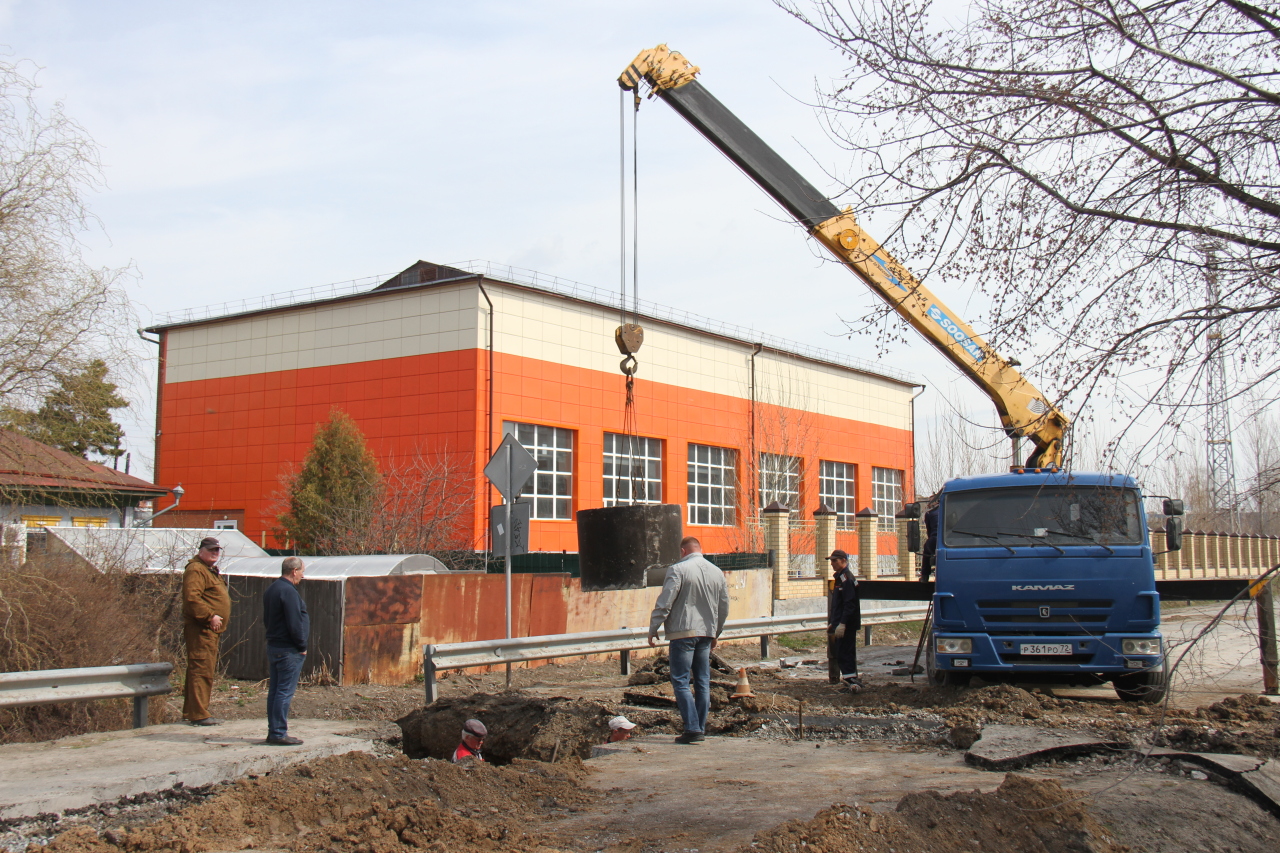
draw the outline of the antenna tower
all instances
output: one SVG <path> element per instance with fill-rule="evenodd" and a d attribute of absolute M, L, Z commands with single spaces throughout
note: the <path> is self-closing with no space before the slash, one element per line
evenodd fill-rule
<path fill-rule="evenodd" d="M 1223 346 L 1222 320 L 1211 325 L 1207 334 L 1206 409 L 1206 429 L 1207 469 L 1211 507 L 1218 519 L 1229 521 L 1232 533 L 1237 531 L 1237 501 L 1227 379 L 1226 358 Z M 1220 305 L 1219 273 L 1215 246 L 1211 244 L 1202 248 L 1205 260 L 1205 273 L 1210 309 L 1215 311 Z"/>

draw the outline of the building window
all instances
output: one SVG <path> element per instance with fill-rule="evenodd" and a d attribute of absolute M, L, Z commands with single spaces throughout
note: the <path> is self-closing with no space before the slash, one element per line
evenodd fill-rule
<path fill-rule="evenodd" d="M 21 520 L 27 528 L 52 527 L 60 526 L 62 518 L 58 516 L 46 516 L 24 515 Z"/>
<path fill-rule="evenodd" d="M 837 514 L 837 528 L 842 529 L 853 529 L 856 510 L 855 469 L 853 464 L 821 460 L 819 474 L 819 501 Z"/>
<path fill-rule="evenodd" d="M 794 513 L 798 512 L 800 500 L 801 461 L 798 457 L 761 452 L 759 462 L 759 494 L 760 508 L 763 509 L 775 501 L 788 508 Z"/>
<path fill-rule="evenodd" d="M 873 467 L 872 472 L 873 498 L 873 509 L 879 518 L 880 529 L 892 529 L 896 526 L 895 515 L 901 509 L 903 496 L 902 489 L 903 472 L 899 470 Z"/>
<path fill-rule="evenodd" d="M 656 504 L 662 502 L 662 443 L 659 439 L 604 433 L 603 473 L 603 498 L 605 506 L 637 504 Z"/>
<path fill-rule="evenodd" d="M 213 521 L 213 529 L 224 530 L 234 530 L 238 529 L 237 519 L 221 519 Z"/>
<path fill-rule="evenodd" d="M 688 469 L 687 516 L 689 524 L 732 526 L 736 524 L 736 477 L 735 473 L 736 452 L 730 449 L 693 444 L 688 445 Z"/>
<path fill-rule="evenodd" d="M 547 426 L 507 422 L 503 423 L 504 434 L 511 434 L 537 459 L 538 469 L 520 495 L 532 498 L 533 518 L 547 520 L 572 520 L 572 484 L 573 434 L 571 430 Z"/>
<path fill-rule="evenodd" d="M 79 527 L 106 528 L 109 520 L 105 517 L 72 517 L 72 526 Z"/>

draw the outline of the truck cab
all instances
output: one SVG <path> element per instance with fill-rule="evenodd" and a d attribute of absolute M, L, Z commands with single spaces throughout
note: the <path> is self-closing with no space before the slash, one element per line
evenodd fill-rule
<path fill-rule="evenodd" d="M 1165 692 L 1165 661 L 1152 549 L 1140 488 L 1131 477 L 1120 475 L 1015 468 L 1013 473 L 954 479 L 941 489 L 937 536 L 933 625 L 926 653 L 926 668 L 932 684 L 964 686 L 974 674 L 987 681 L 1042 682 L 1079 685 L 1112 682 L 1122 700 L 1160 702 Z"/>

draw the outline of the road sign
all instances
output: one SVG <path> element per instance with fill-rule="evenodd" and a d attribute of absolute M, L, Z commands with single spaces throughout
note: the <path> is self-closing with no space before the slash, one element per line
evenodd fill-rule
<path fill-rule="evenodd" d="M 529 480 L 538 467 L 536 459 L 519 442 L 512 434 L 507 434 L 484 469 L 484 474 L 508 502 L 513 501 Z"/>
<path fill-rule="evenodd" d="M 506 554 L 506 538 L 509 531 L 512 535 L 510 555 L 528 554 L 529 542 L 529 529 L 532 512 L 532 503 L 522 499 L 511 504 L 511 516 L 509 528 L 506 521 L 506 513 L 503 505 L 493 507 L 490 515 L 494 554 Z"/>

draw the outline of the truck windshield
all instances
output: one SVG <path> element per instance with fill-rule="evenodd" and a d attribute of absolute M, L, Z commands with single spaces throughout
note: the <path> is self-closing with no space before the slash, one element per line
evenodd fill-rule
<path fill-rule="evenodd" d="M 1086 547 L 1093 545 L 1141 544 L 1143 540 L 1139 512 L 1139 496 L 1135 490 L 1105 487 L 1077 487 L 1046 486 L 1040 487 L 1009 488 L 955 492 L 946 495 L 942 540 L 947 547 L 1044 547 L 1057 552 L 1073 546 Z"/>

